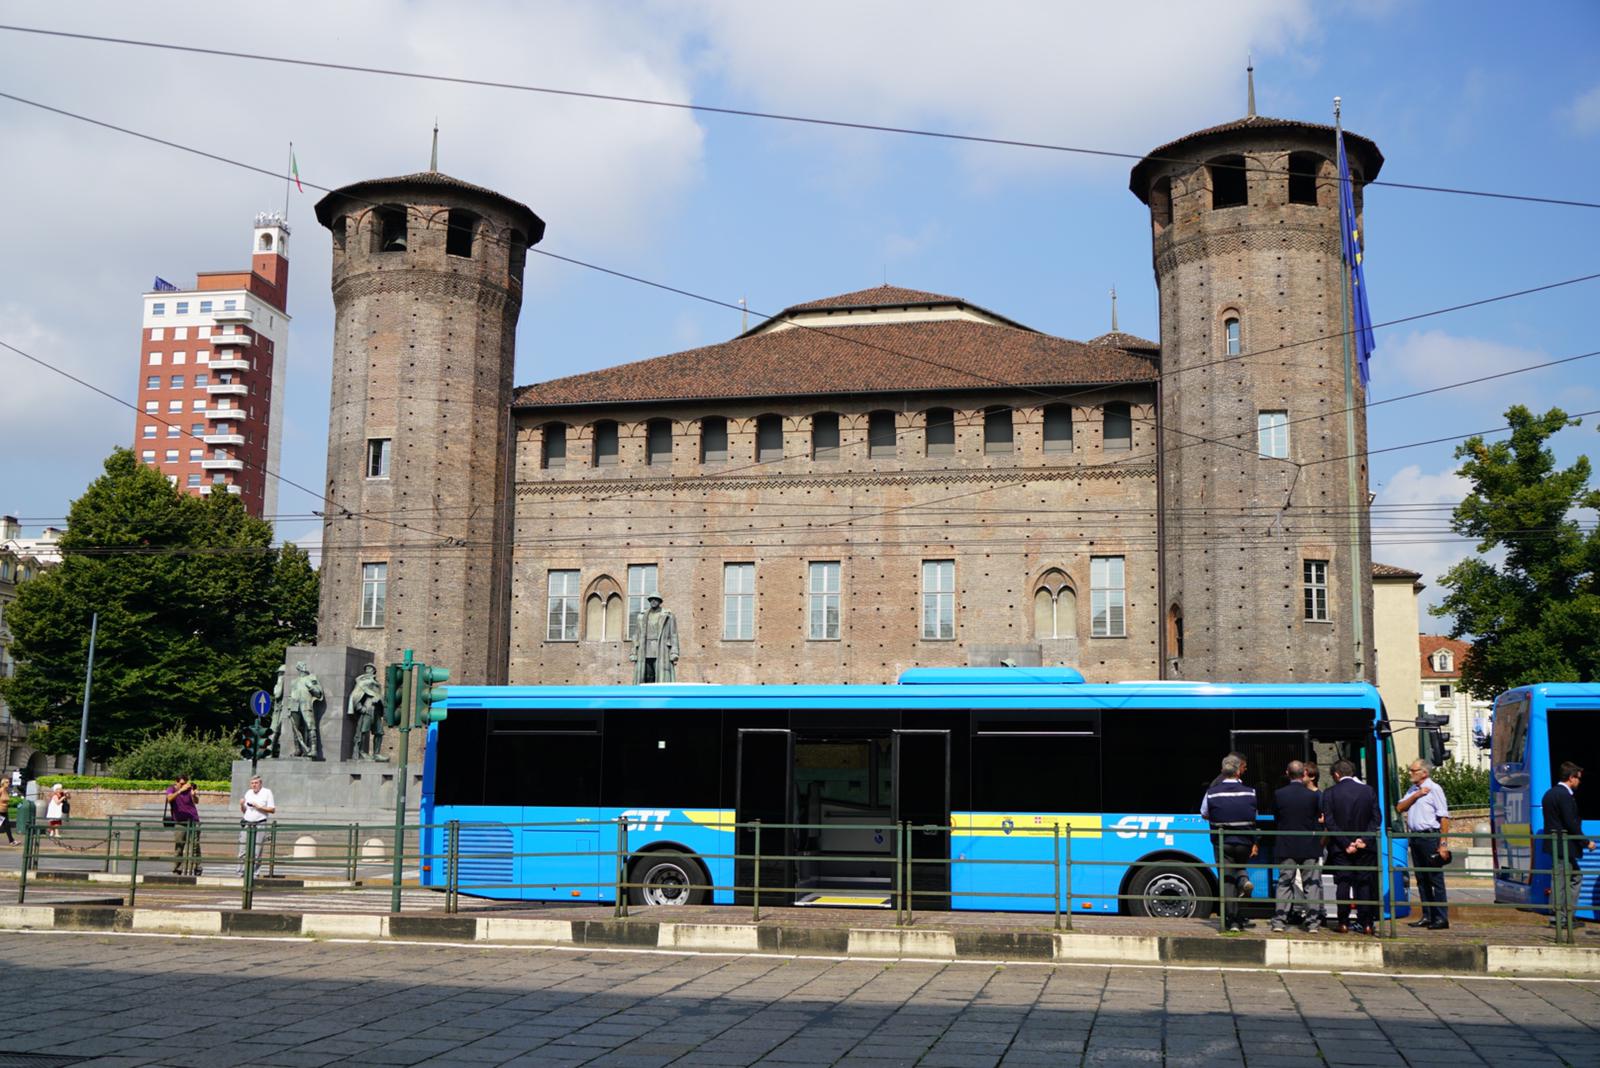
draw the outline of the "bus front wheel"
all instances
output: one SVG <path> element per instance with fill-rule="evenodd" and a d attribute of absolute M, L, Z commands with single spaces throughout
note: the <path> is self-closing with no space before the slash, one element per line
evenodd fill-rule
<path fill-rule="evenodd" d="M 699 863 L 683 854 L 668 852 L 656 852 L 638 856 L 630 866 L 628 895 L 631 905 L 697 905 L 707 903 L 709 877 Z"/>
<path fill-rule="evenodd" d="M 1129 886 L 1129 910 L 1132 915 L 1162 918 L 1187 918 L 1205 915 L 1211 908 L 1201 900 L 1210 894 L 1209 883 L 1201 872 L 1192 867 L 1175 864 L 1152 864 L 1139 869 Z"/>

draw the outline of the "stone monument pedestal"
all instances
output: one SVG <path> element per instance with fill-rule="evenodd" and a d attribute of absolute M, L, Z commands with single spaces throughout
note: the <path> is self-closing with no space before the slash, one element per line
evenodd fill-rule
<path fill-rule="evenodd" d="M 316 761 L 288 758 L 260 760 L 257 771 L 266 787 L 272 790 L 277 810 L 272 819 L 284 823 L 369 821 L 385 816 L 392 821 L 395 804 L 398 767 L 388 762 L 358 761 Z M 247 788 L 251 775 L 250 761 L 235 761 L 232 770 L 232 803 L 235 809 Z M 407 809 L 416 812 L 421 794 L 422 767 L 418 763 L 408 768 Z"/>
<path fill-rule="evenodd" d="M 285 654 L 286 672 L 284 676 L 286 693 L 298 675 L 293 665 L 303 660 L 311 672 L 320 680 L 325 696 L 317 709 L 321 747 L 317 755 L 329 762 L 349 761 L 353 754 L 356 718 L 346 715 L 347 701 L 355 680 L 368 663 L 376 663 L 369 651 L 345 646 L 308 646 L 289 646 Z M 291 727 L 285 722 L 279 744 L 281 757 L 288 757 L 294 752 Z"/>

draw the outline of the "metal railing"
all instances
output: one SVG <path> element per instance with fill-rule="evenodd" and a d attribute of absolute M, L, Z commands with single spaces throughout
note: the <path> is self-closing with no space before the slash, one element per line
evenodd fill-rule
<path fill-rule="evenodd" d="M 1165 906 L 1194 918 L 1215 913 L 1219 930 L 1227 930 L 1236 910 L 1274 902 L 1274 842 L 1304 834 L 1265 827 L 1241 833 L 1175 825 L 1136 834 L 1170 841 L 1158 859 L 1106 858 L 1091 843 L 1117 841 L 1122 849 L 1121 829 L 1087 828 L 1046 816 L 1040 824 L 978 829 L 966 824 L 825 824 L 651 820 L 645 840 L 630 830 L 630 820 L 405 824 L 399 859 L 415 868 L 399 885 L 440 892 L 446 913 L 459 912 L 462 896 L 610 904 L 619 919 L 649 891 L 666 889 L 684 897 L 711 895 L 749 907 L 752 920 L 805 894 L 830 892 L 828 876 L 801 877 L 826 864 L 833 875 L 832 894 L 883 897 L 900 925 L 913 924 L 918 911 L 943 911 L 980 898 L 987 907 L 1050 914 L 1053 929 L 1071 930 L 1074 914 L 1129 911 L 1157 916 Z M 51 834 L 40 820 L 24 832 L 16 901 L 22 903 L 41 880 L 85 882 L 121 890 L 133 907 L 142 888 L 165 893 L 239 891 L 241 909 L 253 909 L 263 893 L 330 894 L 395 889 L 394 825 L 269 821 L 238 827 L 231 824 L 176 825 L 116 817 L 101 820 L 69 819 Z M 1426 904 L 1408 895 L 1406 885 L 1420 869 L 1395 853 L 1413 839 L 1485 841 L 1479 832 L 1409 833 L 1392 830 L 1312 872 L 1335 877 L 1335 901 L 1311 893 L 1291 900 L 1351 913 L 1348 924 L 1394 938 L 1400 911 Z M 1466 902 L 1474 909 L 1528 910 L 1551 913 L 1557 943 L 1571 944 L 1579 912 L 1597 909 L 1595 879 L 1582 899 L 1573 899 L 1568 876 L 1576 871 L 1581 839 L 1502 832 L 1492 837 L 1501 858 L 1525 857 L 1528 863 L 1512 870 L 1530 891 L 1548 881 L 1546 901 Z M 876 836 L 880 851 L 822 852 L 800 847 L 809 835 L 842 831 Z M 665 886 L 644 881 L 641 860 L 677 855 L 689 881 Z M 1188 882 L 1181 893 L 1135 891 L 1138 873 L 1158 866 Z M 528 848 L 518 836 L 553 831 L 585 834 L 569 848 Z M 662 850 L 661 840 L 694 838 L 695 829 L 716 833 L 717 850 Z M 875 872 L 871 890 L 839 889 L 847 871 Z M 1266 892 L 1235 898 L 1229 882 L 1241 873 Z M 1228 838 L 1248 839 L 1257 851 L 1247 859 L 1229 858 Z M 997 850 L 976 844 L 999 837 L 1012 843 Z M 503 837 L 501 845 L 482 844 L 486 828 Z M 1462 902 L 1435 905 L 1449 916 Z M 916 844 L 932 840 L 937 856 Z"/>

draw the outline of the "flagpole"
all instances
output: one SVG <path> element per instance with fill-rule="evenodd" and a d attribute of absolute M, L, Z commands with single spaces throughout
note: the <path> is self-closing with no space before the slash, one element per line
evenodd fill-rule
<path fill-rule="evenodd" d="M 1365 587 L 1360 548 L 1361 513 L 1367 502 L 1360 498 L 1359 469 L 1356 442 L 1355 396 L 1352 351 L 1353 334 L 1351 284 L 1353 265 L 1345 261 L 1342 273 L 1341 292 L 1341 314 L 1347 448 L 1347 491 L 1349 499 L 1349 553 L 1351 564 L 1350 596 L 1351 600 L 1351 628 L 1355 677 L 1358 682 L 1365 678 L 1364 623 L 1362 591 Z M 1343 153 L 1341 99 L 1334 97 L 1334 110 L 1336 137 L 1336 160 Z M 1344 195 L 1349 194 L 1353 209 L 1353 178 L 1348 192 L 1344 187 L 1345 175 L 1340 174 L 1340 227 L 1345 226 L 1342 207 Z M 1341 261 L 1345 258 L 1341 240 Z"/>
<path fill-rule="evenodd" d="M 290 197 L 291 174 L 293 169 L 293 162 L 294 156 L 292 139 L 289 143 L 289 160 L 286 167 L 285 182 L 285 203 L 283 216 L 286 223 L 288 221 Z"/>

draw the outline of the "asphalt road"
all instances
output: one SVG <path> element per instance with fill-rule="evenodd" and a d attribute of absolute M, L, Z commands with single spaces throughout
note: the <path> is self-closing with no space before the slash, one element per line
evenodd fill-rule
<path fill-rule="evenodd" d="M 956 964 L 432 945 L 15 933 L 0 935 L 0 960 L 11 996 L 0 1026 L 0 1064 L 164 1065 L 209 1068 L 232 1065 L 315 1066 L 331 1064 L 608 1066 L 836 1065 L 860 1068 L 1158 1064 L 1203 1066 L 1350 1065 L 1584 1065 L 1600 1063 L 1600 983 L 1139 968 Z"/>

